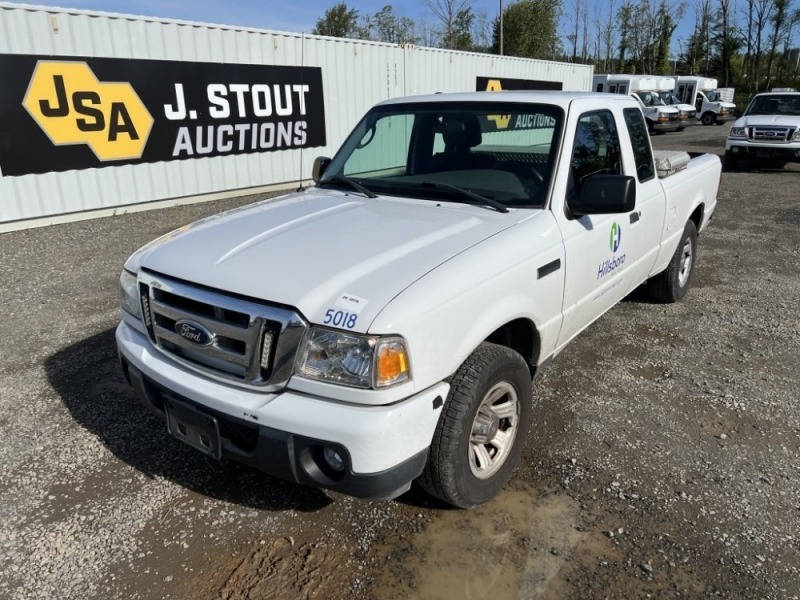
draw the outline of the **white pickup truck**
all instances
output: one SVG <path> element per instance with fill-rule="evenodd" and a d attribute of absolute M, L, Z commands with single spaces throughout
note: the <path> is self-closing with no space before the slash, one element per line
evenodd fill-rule
<path fill-rule="evenodd" d="M 727 138 L 724 162 L 727 169 L 737 168 L 742 160 L 748 160 L 774 167 L 782 167 L 789 162 L 800 163 L 800 93 L 796 92 L 759 93 L 751 101 L 741 117 L 733 124 Z"/>
<path fill-rule="evenodd" d="M 169 432 L 208 455 L 238 460 L 280 478 L 362 497 L 388 499 L 403 493 L 415 479 L 432 494 L 461 508 L 488 501 L 505 485 L 519 459 L 532 416 L 532 376 L 590 324 L 643 282 L 659 301 L 675 302 L 685 295 L 695 266 L 697 238 L 714 213 L 721 167 L 717 156 L 676 154 L 681 169 L 670 175 L 668 162 L 655 159 L 638 102 L 626 95 L 581 93 L 517 92 L 430 95 L 385 101 L 367 112 L 332 160 L 320 158 L 314 164 L 316 187 L 233 210 L 181 228 L 136 251 L 126 262 L 120 281 L 122 320 L 115 332 L 123 370 L 138 399 L 165 420 Z"/>

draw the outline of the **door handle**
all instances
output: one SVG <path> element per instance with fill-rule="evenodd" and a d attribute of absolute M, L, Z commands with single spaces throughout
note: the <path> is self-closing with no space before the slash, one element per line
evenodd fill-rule
<path fill-rule="evenodd" d="M 639 220 L 641 216 L 641 211 L 638 211 L 630 213 L 630 223 L 633 224 L 639 221 Z"/>

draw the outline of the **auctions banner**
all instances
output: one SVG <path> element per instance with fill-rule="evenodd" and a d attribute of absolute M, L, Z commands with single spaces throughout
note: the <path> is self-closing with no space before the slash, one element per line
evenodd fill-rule
<path fill-rule="evenodd" d="M 0 165 L 3 175 L 12 176 L 121 165 L 326 146 L 324 104 L 321 68 L 314 67 L 226 64 L 129 59 L 36 56 L 4 54 L 0 56 Z"/>

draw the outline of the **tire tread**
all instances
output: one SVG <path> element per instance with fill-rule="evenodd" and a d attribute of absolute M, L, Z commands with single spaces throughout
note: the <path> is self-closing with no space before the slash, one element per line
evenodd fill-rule
<path fill-rule="evenodd" d="M 423 472 L 417 480 L 420 486 L 430 494 L 446 502 L 462 508 L 470 508 L 480 503 L 466 498 L 457 490 L 458 465 L 447 457 L 447 449 L 457 446 L 459 438 L 463 435 L 464 427 L 470 426 L 468 417 L 474 405 L 476 393 L 482 384 L 485 373 L 490 370 L 493 364 L 504 359 L 515 361 L 527 371 L 527 366 L 523 358 L 515 351 L 505 346 L 484 342 L 465 360 L 452 378 L 450 391 L 443 407 L 429 450 L 428 462 Z M 522 437 L 514 442 L 524 444 L 524 437 L 527 433 L 525 424 L 521 418 L 517 435 Z M 531 397 L 519 397 L 519 401 L 531 403 Z"/>
<path fill-rule="evenodd" d="M 690 285 L 697 258 L 697 231 L 694 222 L 690 220 L 686 224 L 677 248 L 666 269 L 648 280 L 647 285 L 648 293 L 653 299 L 667 303 L 674 303 L 683 298 Z M 694 239 L 691 272 L 685 285 L 682 289 L 678 283 L 678 273 L 680 269 L 682 252 L 687 236 Z"/>

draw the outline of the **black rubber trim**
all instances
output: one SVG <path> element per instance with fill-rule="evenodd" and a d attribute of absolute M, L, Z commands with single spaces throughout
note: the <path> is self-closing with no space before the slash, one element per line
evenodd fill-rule
<path fill-rule="evenodd" d="M 540 279 L 560 269 L 561 265 L 560 258 L 553 261 L 542 266 L 538 268 L 537 274 L 537 278 Z"/>
<path fill-rule="evenodd" d="M 244 445 L 222 435 L 222 457 L 248 465 L 274 477 L 304 485 L 329 489 L 352 496 L 375 500 L 383 500 L 395 498 L 409 489 L 411 482 L 421 474 L 427 461 L 428 449 L 424 450 L 395 466 L 382 472 L 366 474 L 357 474 L 352 471 L 349 453 L 345 447 L 337 443 L 301 436 L 211 410 L 160 386 L 121 356 L 122 369 L 132 386 L 136 399 L 148 409 L 166 421 L 164 398 L 173 397 L 215 417 L 220 423 L 221 431 L 252 430 L 255 443 Z M 332 447 L 344 459 L 345 471 L 337 473 L 327 467 L 322 457 L 322 446 Z"/>

